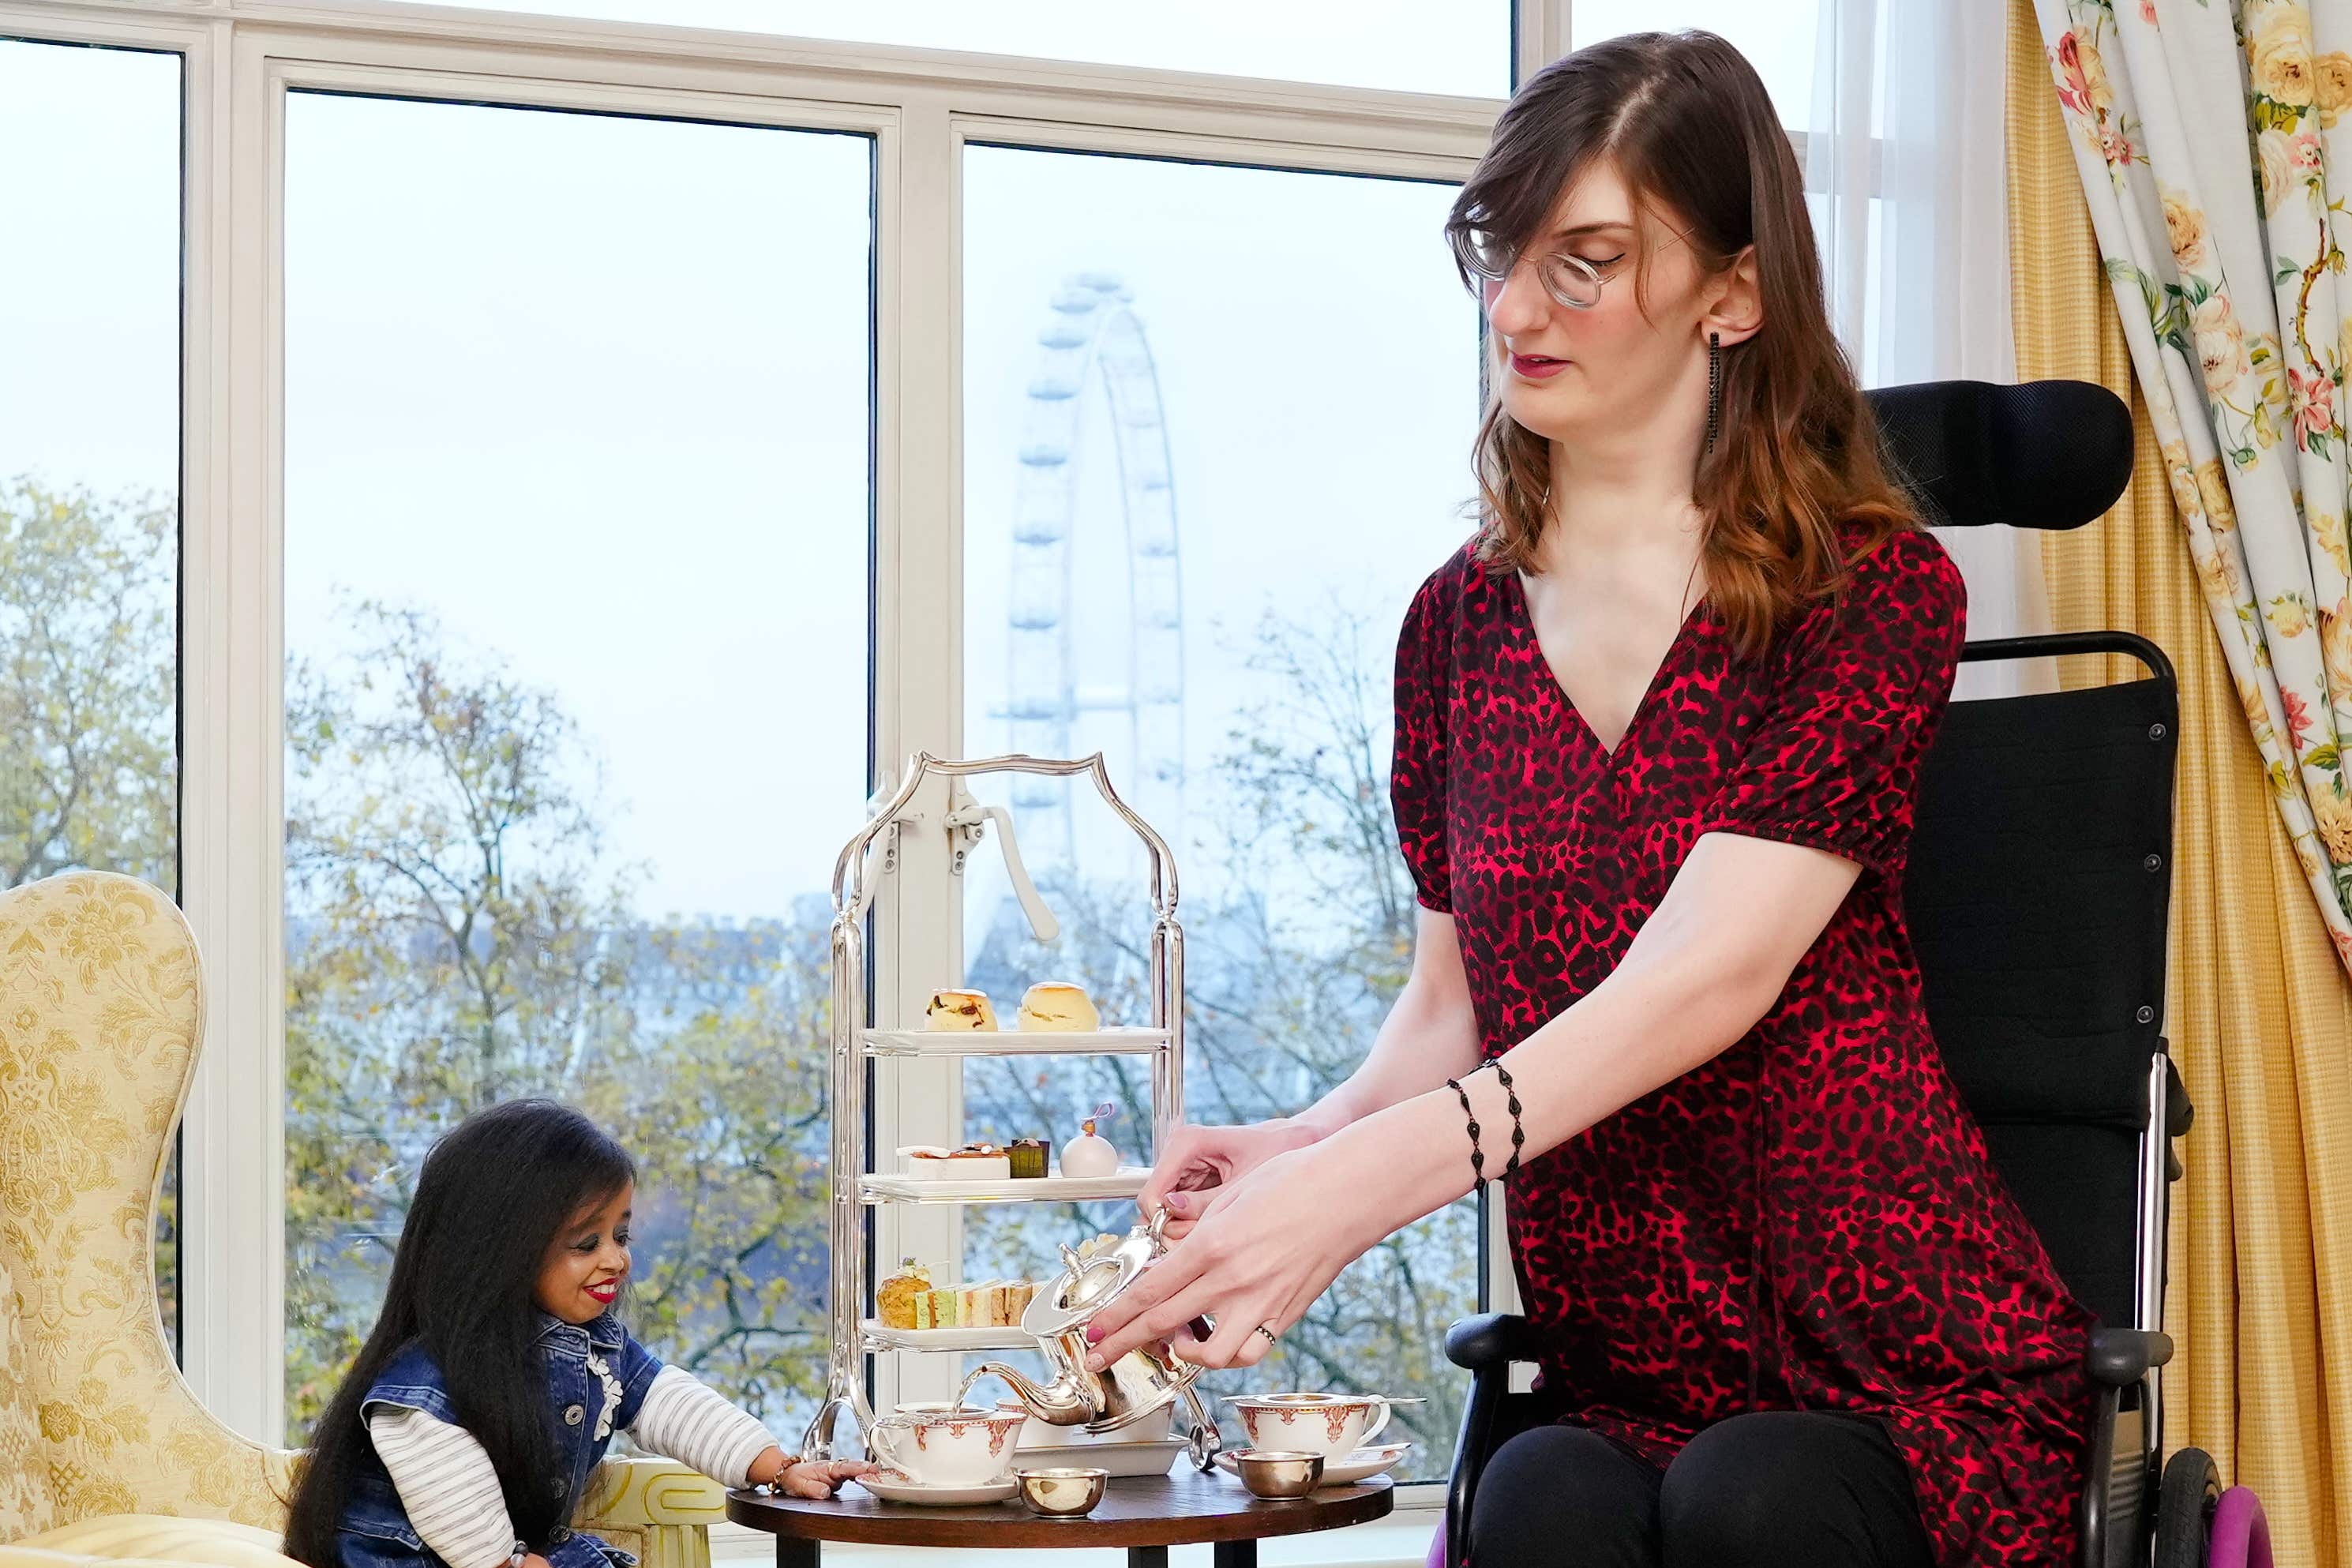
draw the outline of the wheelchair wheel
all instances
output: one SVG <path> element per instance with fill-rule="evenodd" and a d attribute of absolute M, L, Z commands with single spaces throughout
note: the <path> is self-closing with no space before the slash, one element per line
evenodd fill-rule
<path fill-rule="evenodd" d="M 2218 1472 L 2210 1456 L 2199 1448 L 2182 1448 L 2166 1464 L 2159 1487 L 2152 1568 L 2207 1568 L 2209 1544 L 2213 1517 L 2221 1494 Z"/>

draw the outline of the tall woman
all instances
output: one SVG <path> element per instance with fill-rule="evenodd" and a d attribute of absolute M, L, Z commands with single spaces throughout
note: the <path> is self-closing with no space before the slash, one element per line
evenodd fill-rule
<path fill-rule="evenodd" d="M 1412 973 L 1362 1067 L 1307 1112 L 1257 1127 L 1186 1130 L 1164 1150 L 1144 1202 L 1172 1204 L 1190 1234 L 1101 1320 L 1105 1358 L 1153 1337 L 1213 1367 L 1255 1362 L 1353 1258 L 1488 1177 L 1504 1181 L 1518 1285 L 1563 1421 L 1506 1444 L 1481 1483 L 1469 1545 L 1481 1564 L 2028 1565 L 2070 1561 L 2092 1395 L 2080 1366 L 2088 1323 L 1996 1172 L 1929 1035 L 1899 895 L 1919 762 L 1948 699 L 1964 630 L 1960 576 L 1884 472 L 1869 413 L 1829 327 L 1799 168 L 1758 75 L 1719 37 L 1690 33 L 1622 37 L 1561 59 L 1522 88 L 1452 211 L 1446 233 L 1490 322 L 1492 397 L 1477 444 L 1480 527 L 1413 597 L 1397 647 L 1393 808 L 1420 904 Z M 1181 1326 L 1205 1310 L 1219 1328 L 1200 1344 Z"/>

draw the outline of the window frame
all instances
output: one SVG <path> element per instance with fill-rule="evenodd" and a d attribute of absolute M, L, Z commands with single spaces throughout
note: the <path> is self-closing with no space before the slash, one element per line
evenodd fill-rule
<path fill-rule="evenodd" d="M 283 1442 L 283 176 L 286 93 L 304 89 L 858 132 L 874 139 L 870 756 L 877 787 L 912 750 L 961 752 L 961 171 L 967 141 L 1317 172 L 1460 180 L 1484 150 L 1501 100 L 640 25 L 467 12 L 356 0 L 0 0 L 0 37 L 178 51 L 184 56 L 183 902 L 206 957 L 206 1044 L 185 1110 L 182 1269 L 186 1378 L 227 1424 L 272 1446 Z M 961 972 L 961 931 L 944 836 L 916 835 L 877 902 L 877 989 L 916 1012 L 933 976 Z M 952 1068 L 908 1063 L 881 1078 L 873 1107 L 877 1146 L 951 1136 L 961 1116 Z M 1515 79 L 1564 51 L 1570 0 L 1511 0 Z M 881 1256 L 948 1251 L 957 1211 L 882 1211 Z M 1491 1304 L 1507 1310 L 1515 1301 L 1499 1203 L 1488 1205 L 1485 1276 Z M 944 1363 L 911 1357 L 902 1387 L 885 1357 L 883 1397 L 943 1394 Z M 1409 1489 L 1403 1501 L 1433 1501 L 1434 1488 Z"/>

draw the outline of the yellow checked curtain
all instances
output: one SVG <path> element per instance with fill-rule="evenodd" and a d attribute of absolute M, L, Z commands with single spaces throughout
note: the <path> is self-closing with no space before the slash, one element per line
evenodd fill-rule
<path fill-rule="evenodd" d="M 2052 616 L 2057 630 L 2116 627 L 2148 636 L 2177 663 L 2182 704 L 2167 1032 L 2198 1112 L 2175 1199 L 2168 1326 L 2182 1348 L 2168 1382 L 2167 1448 L 2193 1445 L 2212 1453 L 2227 1482 L 2252 1486 L 2265 1501 L 2281 1564 L 2352 1564 L 2352 992 L 2284 828 L 2202 598 L 2103 265 L 2032 0 L 2011 0 L 2008 135 L 2015 330 L 2020 378 L 2068 377 L 2100 382 L 2133 402 L 2138 459 L 2125 500 L 2099 523 L 2045 543 Z"/>

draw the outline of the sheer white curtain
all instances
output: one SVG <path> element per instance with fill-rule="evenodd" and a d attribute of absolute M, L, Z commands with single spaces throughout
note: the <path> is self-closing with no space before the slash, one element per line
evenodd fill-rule
<path fill-rule="evenodd" d="M 1807 180 L 1823 251 L 1834 322 L 1866 385 L 1954 378 L 2014 380 L 2004 177 L 2005 6 L 1980 0 L 1820 0 L 1811 115 L 1807 129 Z M 1968 580 L 1972 639 L 2047 630 L 2037 533 L 1979 526 L 1940 533 Z M 1963 671 L 1963 697 L 2046 687 L 2048 670 L 2007 665 Z"/>

